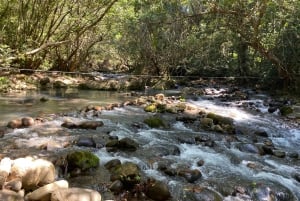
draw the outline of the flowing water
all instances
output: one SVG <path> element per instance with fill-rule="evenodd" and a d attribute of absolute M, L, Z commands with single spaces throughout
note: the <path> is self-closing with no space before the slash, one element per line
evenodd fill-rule
<path fill-rule="evenodd" d="M 105 164 L 109 160 L 119 158 L 122 162 L 131 161 L 139 165 L 146 176 L 155 178 L 168 184 L 174 200 L 217 200 L 228 196 L 236 186 L 242 186 L 246 188 L 251 196 L 252 200 L 269 201 L 269 200 L 288 201 L 300 200 L 300 184 L 293 176 L 300 173 L 300 160 L 297 156 L 300 152 L 300 128 L 284 122 L 278 114 L 269 114 L 263 103 L 264 96 L 258 97 L 253 97 L 252 101 L 260 112 L 240 107 L 241 102 L 218 102 L 205 98 L 196 97 L 186 100 L 196 106 L 215 113 L 233 118 L 238 131 L 236 135 L 237 140 L 229 141 L 226 135 L 194 129 L 181 122 L 171 120 L 170 115 L 163 114 L 164 119 L 169 119 L 170 128 L 166 129 L 154 129 L 142 124 L 144 118 L 154 115 L 143 112 L 142 108 L 131 106 L 122 107 L 109 111 L 103 111 L 101 115 L 97 117 L 77 115 L 76 111 L 89 104 L 100 105 L 111 103 L 120 102 L 128 98 L 125 94 L 114 92 L 84 91 L 55 91 L 24 93 L 13 95 L 3 95 L 0 99 L 1 116 L 0 120 L 2 124 L 14 118 L 22 116 L 46 116 L 50 114 L 61 113 L 65 115 L 53 119 L 50 123 L 52 128 L 59 129 L 66 116 L 76 121 L 87 119 L 100 120 L 104 122 L 104 126 L 90 133 L 109 131 L 110 136 L 117 136 L 121 138 L 128 137 L 137 141 L 140 146 L 136 152 L 107 152 L 105 147 L 97 149 L 96 153 L 100 158 L 101 164 Z M 270 155 L 260 155 L 256 153 L 241 151 L 240 146 L 254 143 L 250 133 L 257 130 L 266 131 L 269 137 L 262 140 L 270 139 L 276 148 L 286 153 L 286 157 L 280 158 Z M 174 168 L 183 166 L 192 169 L 197 169 L 201 171 L 202 177 L 193 183 L 188 183 L 184 178 L 168 176 L 159 170 L 159 166 L 162 161 Z M 12 136 L 16 139 L 26 135 L 26 139 L 36 139 L 38 134 L 31 129 L 18 129 L 6 135 L 2 140 L 10 140 Z M 216 146 L 210 147 L 189 142 L 178 139 L 194 139 L 195 136 L 208 136 L 214 140 Z M 188 189 L 197 187 L 210 190 L 206 198 L 201 198 Z M 264 196 L 269 189 L 273 192 L 273 197 Z M 87 131 L 71 131 L 78 135 L 85 134 Z M 196 163 L 200 160 L 204 160 L 204 165 L 200 167 Z M 48 98 L 47 102 L 40 102 L 41 97 Z M 254 164 L 256 168 L 250 168 L 248 164 Z M 178 154 L 173 154 L 173 151 L 179 149 Z M 60 137 L 61 142 L 66 138 Z M 297 157 L 290 157 L 292 154 Z M 133 127 L 137 124 L 141 126 Z M 46 141 L 50 137 L 45 137 Z"/>

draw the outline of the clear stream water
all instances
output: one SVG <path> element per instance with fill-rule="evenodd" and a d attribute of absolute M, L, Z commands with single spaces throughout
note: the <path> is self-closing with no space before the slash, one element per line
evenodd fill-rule
<path fill-rule="evenodd" d="M 140 123 L 147 117 L 151 115 L 144 112 L 142 108 L 130 106 L 115 109 L 111 111 L 103 111 L 99 117 L 69 117 L 76 121 L 87 119 L 100 120 L 104 122 L 104 127 L 112 132 L 109 134 L 120 138 L 129 137 L 137 141 L 140 146 L 137 151 L 128 153 L 122 152 L 108 153 L 105 148 L 98 149 L 96 153 L 101 158 L 101 164 L 105 164 L 109 160 L 117 158 L 123 161 L 132 161 L 137 164 L 147 176 L 156 178 L 168 184 L 173 196 L 173 200 L 215 200 L 209 196 L 214 193 L 223 198 L 237 186 L 249 187 L 249 193 L 253 200 L 267 201 L 272 200 L 288 200 L 292 201 L 300 200 L 300 184 L 293 176 L 300 173 L 300 159 L 289 157 L 290 154 L 300 154 L 300 128 L 289 125 L 282 120 L 278 114 L 269 114 L 263 103 L 264 96 L 255 97 L 251 100 L 261 112 L 258 112 L 239 107 L 240 103 L 230 102 L 222 104 L 206 98 L 195 97 L 187 101 L 199 107 L 234 119 L 236 127 L 246 131 L 257 130 L 263 130 L 267 132 L 275 147 L 287 153 L 286 158 L 278 158 L 274 156 L 254 154 L 242 151 L 238 148 L 240 144 L 251 144 L 253 140 L 246 135 L 236 134 L 239 140 L 228 143 L 226 136 L 212 132 L 196 131 L 179 121 L 170 122 L 170 129 L 150 129 L 146 125 L 132 130 L 132 123 Z M 14 118 L 24 116 L 40 116 L 58 113 L 64 113 L 69 114 L 90 104 L 101 105 L 123 101 L 129 98 L 126 94 L 114 92 L 63 90 L 56 91 L 24 92 L 13 95 L 1 95 L 0 100 L 0 106 L 1 110 L 0 121 L 2 125 Z M 158 170 L 159 161 L 168 161 L 172 167 L 186 166 L 192 169 L 199 169 L 202 174 L 201 178 L 192 184 L 179 177 L 170 177 Z M 217 146 L 209 147 L 201 145 L 182 143 L 177 138 L 192 138 L 198 135 L 212 136 Z M 195 195 L 190 196 L 186 189 L 192 186 L 201 186 L 212 192 L 204 198 L 200 198 Z M 28 139 L 36 138 L 36 134 L 27 129 L 20 129 L 9 134 L 0 140 L 9 140 L 10 136 L 19 137 L 26 134 Z M 161 156 L 161 150 L 172 150 L 176 146 L 180 151 L 179 155 L 168 154 Z M 52 121 L 52 127 L 59 127 L 65 118 L 58 118 Z M 266 190 L 270 189 L 274 195 L 272 199 L 262 195 Z M 204 165 L 200 167 L 196 163 L 200 160 L 204 160 Z M 40 102 L 41 97 L 48 98 L 47 102 Z M 249 168 L 247 164 L 256 164 L 256 168 Z"/>

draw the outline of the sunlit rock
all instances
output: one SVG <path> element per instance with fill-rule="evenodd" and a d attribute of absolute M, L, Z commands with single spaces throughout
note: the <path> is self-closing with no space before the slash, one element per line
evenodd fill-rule
<path fill-rule="evenodd" d="M 8 189 L 13 191 L 18 192 L 22 189 L 22 182 L 20 178 L 15 178 L 17 179 L 13 179 L 5 183 L 3 187 L 4 189 Z"/>
<path fill-rule="evenodd" d="M 3 201 L 24 201 L 24 200 L 23 196 L 18 193 L 15 192 L 10 190 L 2 189 L 4 190 L 0 190 L 0 200 Z"/>
<path fill-rule="evenodd" d="M 51 194 L 53 192 L 56 190 L 61 189 L 65 189 L 69 187 L 69 185 L 67 181 L 65 180 L 59 180 L 61 181 L 56 181 L 50 184 L 48 184 L 39 188 L 34 191 L 30 193 L 29 193 L 25 196 L 26 200 L 35 201 L 46 200 L 50 200 Z"/>
<path fill-rule="evenodd" d="M 7 178 L 11 171 L 11 166 L 12 162 L 10 158 L 6 157 L 2 159 L 0 163 L 0 189 L 3 186 L 7 179 Z"/>
<path fill-rule="evenodd" d="M 24 158 L 19 158 L 13 161 L 10 177 L 8 178 L 21 178 L 23 188 L 26 190 L 36 189 L 39 185 L 40 186 L 51 183 L 55 180 L 55 169 L 54 165 L 50 162 L 46 160 L 42 159 L 34 159 L 31 157 L 28 157 Z"/>
<path fill-rule="evenodd" d="M 15 119 L 10 121 L 9 121 L 7 125 L 8 128 L 13 128 L 11 129 L 20 128 L 22 127 L 22 120 L 20 119 Z"/>
<path fill-rule="evenodd" d="M 66 189 L 58 189 L 54 191 L 51 195 L 51 201 L 101 201 L 101 194 L 98 192 L 94 190 L 81 188 L 70 188 Z"/>
<path fill-rule="evenodd" d="M 25 117 L 21 119 L 22 123 L 22 126 L 25 127 L 29 127 L 34 125 L 35 121 L 32 117 Z"/>

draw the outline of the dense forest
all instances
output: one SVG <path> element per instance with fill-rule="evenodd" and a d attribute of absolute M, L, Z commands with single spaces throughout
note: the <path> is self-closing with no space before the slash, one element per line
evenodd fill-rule
<path fill-rule="evenodd" d="M 41 70 L 79 71 L 85 72 L 98 71 L 109 71 L 161 76 L 165 79 L 170 79 L 174 76 L 229 77 L 240 77 L 247 81 L 257 79 L 268 85 L 283 87 L 292 91 L 299 91 L 300 81 L 300 2 L 295 0 L 223 0 L 219 1 L 211 0 L 114 0 L 83 0 L 12 0 L 0 2 L 0 68 L 15 68 Z"/>

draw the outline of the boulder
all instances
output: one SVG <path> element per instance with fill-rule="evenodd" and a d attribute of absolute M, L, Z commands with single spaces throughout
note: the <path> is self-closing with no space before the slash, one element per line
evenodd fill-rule
<path fill-rule="evenodd" d="M 233 125 L 233 119 L 228 117 L 226 117 L 212 113 L 208 113 L 206 117 L 212 119 L 213 119 L 213 123 L 216 124 L 224 125 L 228 124 L 229 125 Z"/>
<path fill-rule="evenodd" d="M 293 108 L 290 106 L 282 106 L 280 109 L 280 113 L 282 116 L 286 116 L 292 113 L 293 113 Z"/>
<path fill-rule="evenodd" d="M 213 119 L 209 118 L 203 118 L 200 120 L 200 124 L 201 128 L 206 129 L 211 129 L 213 125 Z"/>
<path fill-rule="evenodd" d="M 145 125 L 146 123 L 149 127 L 154 128 L 165 128 L 166 126 L 165 122 L 160 118 L 158 117 L 150 117 L 144 120 Z"/>
<path fill-rule="evenodd" d="M 19 158 L 13 161 L 13 163 L 11 169 L 11 173 L 9 177 L 10 179 L 17 178 L 21 178 L 22 182 L 22 185 L 25 190 L 29 190 L 36 189 L 38 185 L 39 186 L 40 186 L 54 182 L 56 174 L 55 173 L 55 169 L 54 165 L 50 162 L 46 160 L 42 159 L 34 159 L 31 157 L 27 157 L 25 158 Z"/>
<path fill-rule="evenodd" d="M 10 121 L 9 121 L 7 125 L 8 128 L 13 128 L 11 129 L 20 128 L 22 127 L 22 120 L 20 119 L 15 119 Z"/>
<path fill-rule="evenodd" d="M 127 137 L 124 138 L 120 140 L 119 139 L 118 147 L 119 149 L 131 151 L 136 151 L 138 147 L 139 146 L 137 142 Z"/>
<path fill-rule="evenodd" d="M 22 122 L 22 126 L 25 127 L 29 127 L 34 125 L 35 121 L 33 118 L 29 117 L 25 117 L 21 119 Z"/>
<path fill-rule="evenodd" d="M 77 151 L 70 153 L 67 155 L 68 169 L 70 171 L 71 171 L 75 169 L 79 169 L 83 171 L 87 170 L 91 168 L 95 168 L 99 166 L 100 160 L 96 155 L 88 151 Z"/>
<path fill-rule="evenodd" d="M 77 141 L 76 145 L 78 146 L 91 147 L 96 147 L 96 143 L 94 139 L 91 137 L 87 137 L 81 136 Z"/>
<path fill-rule="evenodd" d="M 13 179 L 4 184 L 3 188 L 6 189 L 7 189 L 11 190 L 15 192 L 19 192 L 22 188 L 22 180 L 19 178 L 15 178 L 17 179 Z"/>
<path fill-rule="evenodd" d="M 78 124 L 78 128 L 83 129 L 92 129 L 96 130 L 97 127 L 100 127 L 104 125 L 102 121 L 83 121 L 85 122 L 81 122 Z"/>
<path fill-rule="evenodd" d="M 121 165 L 121 161 L 118 159 L 114 159 L 109 161 L 104 165 L 106 169 L 110 170 L 116 167 Z"/>
<path fill-rule="evenodd" d="M 156 201 L 164 201 L 169 199 L 171 195 L 167 185 L 164 183 L 160 181 L 155 180 L 151 180 L 147 185 L 147 191 L 145 193 L 148 197 Z"/>
<path fill-rule="evenodd" d="M 155 113 L 157 110 L 156 104 L 151 104 L 146 106 L 145 105 L 144 111 L 147 112 Z"/>
<path fill-rule="evenodd" d="M 11 159 L 7 157 L 6 157 L 2 159 L 0 163 L 0 189 L 3 186 L 7 179 L 7 178 L 11 171 L 11 167 L 12 163 Z"/>
<path fill-rule="evenodd" d="M 101 201 L 101 194 L 98 192 L 94 190 L 81 188 L 74 188 L 62 189 L 62 188 L 54 191 L 51 195 L 51 201 Z"/>
<path fill-rule="evenodd" d="M 178 175 L 183 177 L 190 183 L 192 183 L 196 181 L 200 178 L 201 178 L 202 174 L 201 173 L 198 169 L 190 170 L 192 169 L 182 169 L 178 171 Z"/>
<path fill-rule="evenodd" d="M 131 162 L 126 162 L 122 164 L 117 166 L 114 168 L 110 169 L 111 175 L 111 181 L 119 180 L 124 184 L 124 188 L 128 189 L 132 188 L 134 184 L 140 183 L 140 171 L 139 167 L 135 164 Z"/>
<path fill-rule="evenodd" d="M 51 194 L 53 192 L 56 190 L 61 189 L 67 189 L 69 186 L 68 182 L 65 180 L 59 180 L 61 181 L 56 181 L 50 184 L 44 185 L 46 186 L 41 187 L 36 190 L 32 192 L 27 194 L 25 197 L 26 200 L 34 201 L 38 201 L 43 200 L 43 201 L 50 200 Z"/>
<path fill-rule="evenodd" d="M 4 189 L 5 190 L 0 190 L 0 200 L 3 201 L 24 201 L 24 200 L 23 196 L 18 193 L 17 193 L 13 191 Z"/>

